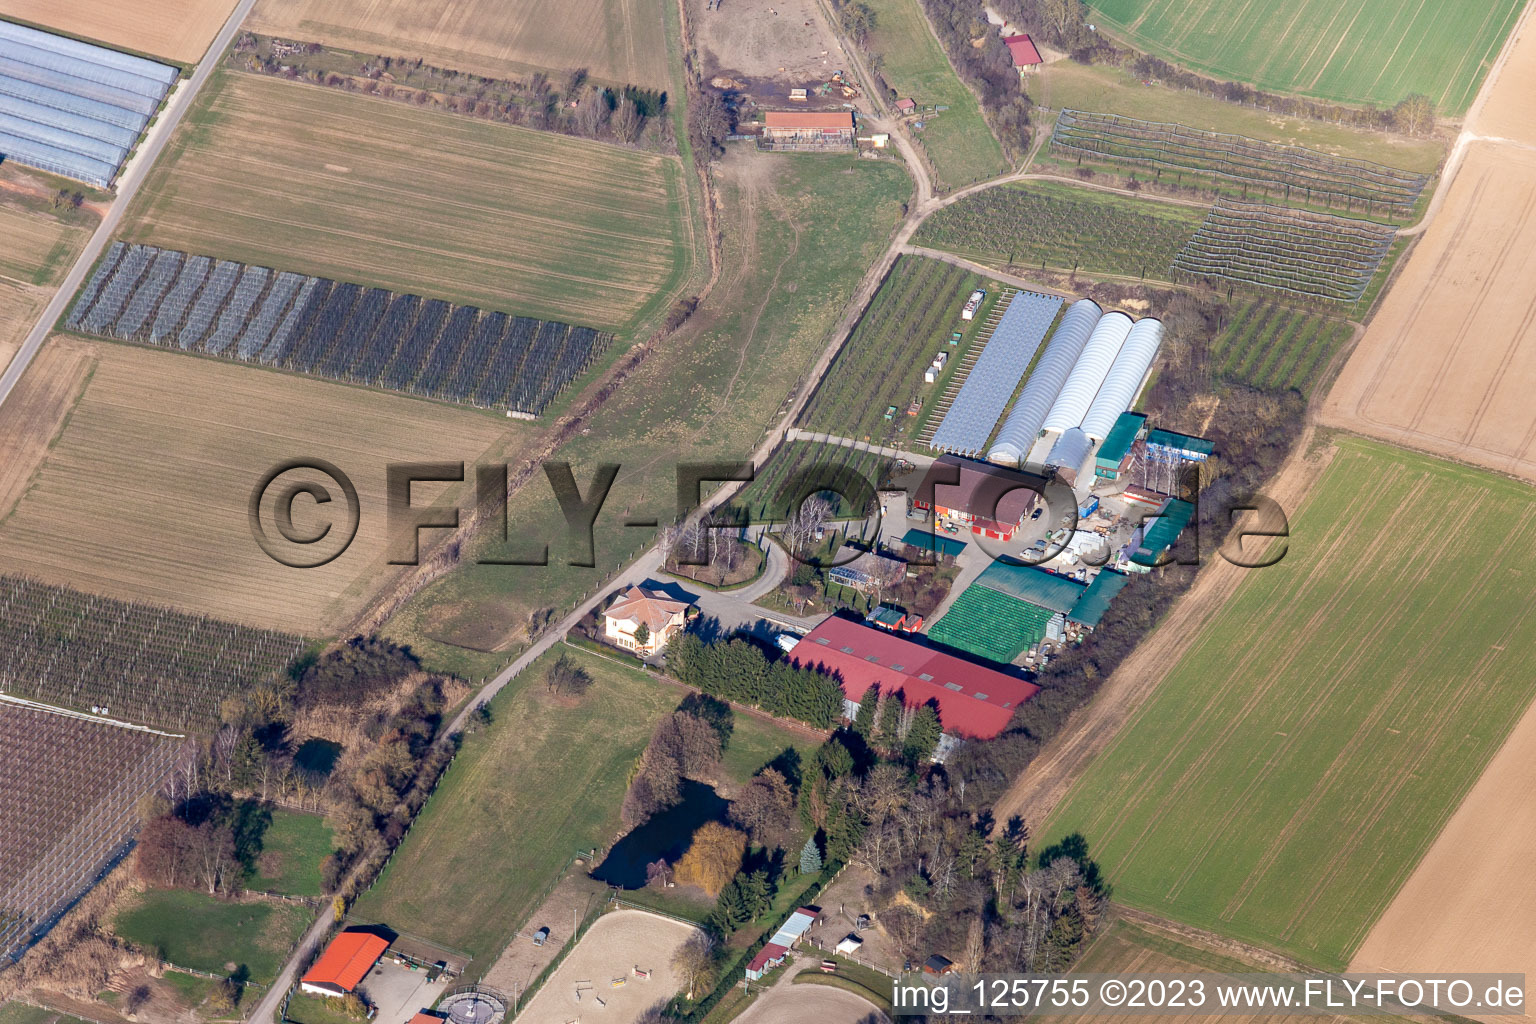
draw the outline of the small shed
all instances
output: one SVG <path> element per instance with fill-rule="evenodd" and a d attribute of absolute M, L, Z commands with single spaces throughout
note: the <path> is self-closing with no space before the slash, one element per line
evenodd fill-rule
<path fill-rule="evenodd" d="M 911 98 L 899 98 L 895 104 L 897 111 L 902 114 L 908 114 L 913 113 L 916 109 L 916 102 Z"/>
<path fill-rule="evenodd" d="M 923 973 L 934 975 L 945 975 L 953 972 L 955 968 L 953 962 L 944 956 L 937 954 L 932 954 L 923 964 Z"/>

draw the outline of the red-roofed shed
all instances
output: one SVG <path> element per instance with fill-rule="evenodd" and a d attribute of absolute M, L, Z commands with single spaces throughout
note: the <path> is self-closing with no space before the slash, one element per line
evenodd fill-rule
<path fill-rule="evenodd" d="M 1043 63 L 1042 59 L 1030 36 L 1026 34 L 1007 36 L 1003 40 L 1010 52 L 1014 66 L 1021 71 L 1032 69 Z"/>
<path fill-rule="evenodd" d="M 895 104 L 897 110 L 901 113 L 906 114 L 914 112 L 916 108 L 916 104 L 914 100 L 910 98 L 899 98 Z"/>
<path fill-rule="evenodd" d="M 322 955 L 301 979 L 301 989 L 323 996 L 334 996 L 351 992 L 365 977 L 389 946 L 388 940 L 372 932 L 347 930 L 341 932 L 335 937 Z"/>
<path fill-rule="evenodd" d="M 992 739 L 1006 728 L 1015 708 L 1041 689 L 1019 678 L 961 659 L 896 635 L 846 619 L 831 617 L 821 623 L 797 645 L 789 657 L 801 667 L 817 667 L 838 677 L 847 700 L 858 702 L 872 684 L 884 695 L 901 690 L 908 705 L 917 707 L 935 699 L 944 731 L 961 738 Z"/>

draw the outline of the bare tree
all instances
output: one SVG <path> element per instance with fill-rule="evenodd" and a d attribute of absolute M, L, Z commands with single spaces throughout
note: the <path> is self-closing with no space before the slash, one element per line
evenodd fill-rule
<path fill-rule="evenodd" d="M 963 968 L 969 972 L 978 973 L 982 970 L 983 961 L 985 956 L 985 927 L 980 913 L 975 913 L 969 922 L 965 950 Z"/>
<path fill-rule="evenodd" d="M 582 134 L 591 137 L 598 136 L 607 122 L 610 112 L 606 91 L 599 88 L 592 88 L 587 90 L 579 102 L 576 118 Z"/>
<path fill-rule="evenodd" d="M 672 966 L 685 981 L 688 1000 L 693 998 L 697 989 L 707 987 L 714 965 L 714 941 L 708 933 L 696 930 L 673 955 Z"/>
<path fill-rule="evenodd" d="M 627 97 L 620 102 L 611 119 L 611 123 L 616 136 L 625 144 L 632 144 L 637 141 L 644 127 L 645 118 L 635 101 Z"/>

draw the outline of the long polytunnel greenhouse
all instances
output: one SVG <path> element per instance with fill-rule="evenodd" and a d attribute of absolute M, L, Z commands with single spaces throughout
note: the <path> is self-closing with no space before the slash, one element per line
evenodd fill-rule
<path fill-rule="evenodd" d="M 1045 429 L 1061 432 L 1080 425 L 1109 372 L 1133 324 L 1130 317 L 1120 312 L 1111 312 L 1101 318 L 1085 345 L 1081 354 L 1046 417 L 1043 425 Z"/>
<path fill-rule="evenodd" d="M 0 21 L 0 158 L 107 188 L 180 72 L 175 67 L 24 26 Z"/>
<path fill-rule="evenodd" d="M 1081 422 L 1082 431 L 1095 441 L 1102 441 L 1108 434 L 1119 414 L 1130 408 L 1159 349 L 1163 332 L 1162 322 L 1151 317 L 1138 320 L 1130 330 L 1115 360 Z"/>
<path fill-rule="evenodd" d="M 1047 414 L 1081 354 L 1095 327 L 1103 315 L 1101 308 L 1090 299 L 1081 299 L 1069 307 L 1030 376 L 988 454 L 988 459 L 995 463 L 1016 466 L 1023 462 L 1043 427 Z"/>

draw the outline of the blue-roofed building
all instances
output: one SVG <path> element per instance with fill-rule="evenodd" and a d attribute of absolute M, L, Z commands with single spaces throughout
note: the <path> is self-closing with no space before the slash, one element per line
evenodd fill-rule
<path fill-rule="evenodd" d="M 126 158 L 180 73 L 177 68 L 26 26 L 0 21 L 0 158 L 106 188 L 111 185 Z"/>

